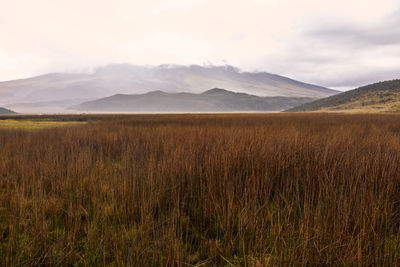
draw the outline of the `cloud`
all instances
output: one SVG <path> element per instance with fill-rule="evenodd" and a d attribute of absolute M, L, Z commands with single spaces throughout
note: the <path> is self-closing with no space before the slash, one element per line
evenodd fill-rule
<path fill-rule="evenodd" d="M 271 53 L 261 58 L 256 64 L 262 65 L 261 69 L 269 65 L 272 72 L 282 73 L 292 77 L 335 88 L 352 88 L 362 85 L 389 79 L 400 78 L 400 31 L 400 9 L 395 9 L 399 5 L 394 5 L 388 12 L 384 12 L 378 17 L 372 17 L 368 20 L 345 17 L 340 18 L 328 17 L 300 26 L 301 30 L 293 41 L 284 43 L 277 53 Z"/>
<path fill-rule="evenodd" d="M 311 38 L 317 38 L 332 42 L 339 43 L 348 46 L 354 46 L 360 48 L 367 46 L 386 45 L 400 45 L 400 9 L 385 17 L 380 21 L 371 25 L 364 25 L 360 23 L 356 24 L 346 23 L 333 23 L 319 26 L 317 29 L 313 29 L 309 34 Z"/>
<path fill-rule="evenodd" d="M 39 0 L 34 1 L 18 0 L 8 1 L 0 0 L 0 80 L 14 79 L 49 72 L 79 69 L 112 63 L 152 64 L 175 63 L 179 64 L 228 63 L 247 71 L 258 70 L 283 74 L 299 80 L 335 87 L 349 87 L 380 79 L 395 78 L 400 70 L 398 59 L 400 54 L 400 4 L 398 0 L 338 0 L 334 2 L 315 0 L 123 0 L 109 1 L 105 0 L 67 1 Z"/>

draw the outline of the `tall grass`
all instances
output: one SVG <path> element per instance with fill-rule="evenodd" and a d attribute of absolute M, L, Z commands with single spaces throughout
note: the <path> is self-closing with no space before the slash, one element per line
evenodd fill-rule
<path fill-rule="evenodd" d="M 50 129 L 32 132 L 0 129 L 0 265 L 105 265 L 166 266 L 214 265 L 223 266 L 242 265 L 253 266 L 276 265 L 400 265 L 400 116 L 396 115 L 283 114 L 267 115 L 250 115 L 165 115 L 109 116 L 106 120 L 81 126 Z"/>

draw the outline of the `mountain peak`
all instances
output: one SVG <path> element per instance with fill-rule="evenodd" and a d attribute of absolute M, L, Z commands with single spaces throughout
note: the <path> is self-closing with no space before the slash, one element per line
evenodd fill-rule
<path fill-rule="evenodd" d="M 202 93 L 203 94 L 230 94 L 234 93 L 234 92 L 219 88 L 215 88 L 208 90 Z"/>
<path fill-rule="evenodd" d="M 146 95 L 162 95 L 169 94 L 165 92 L 160 90 L 156 90 L 148 92 L 147 91 Z"/>

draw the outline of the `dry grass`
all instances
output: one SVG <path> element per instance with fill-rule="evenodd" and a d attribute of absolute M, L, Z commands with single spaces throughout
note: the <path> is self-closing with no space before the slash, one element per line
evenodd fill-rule
<path fill-rule="evenodd" d="M 28 265 L 90 265 L 180 266 L 285 265 L 399 265 L 400 258 L 400 115 L 289 114 L 246 115 L 165 115 L 105 116 L 103 122 L 78 126 L 29 131 L 0 129 L 0 266 Z M 101 119 L 76 117 L 76 120 Z"/>
<path fill-rule="evenodd" d="M 347 103 L 335 106 L 323 108 L 320 109 L 319 112 L 337 112 L 360 113 L 366 113 L 389 112 L 400 112 L 400 92 L 387 90 L 381 90 L 379 91 L 371 91 L 364 94 L 356 97 L 352 100 Z"/>

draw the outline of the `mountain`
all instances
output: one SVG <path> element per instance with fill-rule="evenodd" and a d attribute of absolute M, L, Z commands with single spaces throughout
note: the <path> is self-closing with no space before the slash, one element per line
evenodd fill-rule
<path fill-rule="evenodd" d="M 322 111 L 342 111 L 365 112 L 400 112 L 400 80 L 393 80 L 389 81 L 381 82 L 365 86 L 329 97 L 321 99 L 289 109 L 288 112 Z"/>
<path fill-rule="evenodd" d="M 10 115 L 17 114 L 17 113 L 11 110 L 4 108 L 0 107 L 0 115 Z"/>
<path fill-rule="evenodd" d="M 88 100 L 83 98 L 84 99 L 67 99 L 59 101 L 44 101 L 36 102 L 28 103 L 30 102 L 24 103 L 15 103 L 6 105 L 8 109 L 9 108 L 13 110 L 17 110 L 20 113 L 31 113 L 35 114 L 35 113 L 39 114 L 46 113 L 65 113 L 67 108 L 73 105 L 76 105 L 83 102 Z"/>
<path fill-rule="evenodd" d="M 28 110 L 30 105 L 40 106 L 44 103 L 68 102 L 72 105 L 85 101 L 101 98 L 116 94 L 141 94 L 158 90 L 170 93 L 182 92 L 199 93 L 206 88 L 226 88 L 233 91 L 263 96 L 280 96 L 320 98 L 332 95 L 339 92 L 326 88 L 297 81 L 281 76 L 263 72 L 243 72 L 231 66 L 200 66 L 196 65 L 186 66 L 175 65 L 145 66 L 138 66 L 126 64 L 115 64 L 95 69 L 93 73 L 79 74 L 55 73 L 19 80 L 0 82 L 0 105 L 7 106 L 18 103 L 23 103 Z M 71 103 L 71 100 L 81 99 L 79 102 Z M 56 103 L 57 107 L 65 108 L 65 106 Z"/>
<path fill-rule="evenodd" d="M 302 97 L 260 97 L 243 93 L 237 93 L 221 89 L 215 88 L 199 94 L 189 93 L 168 93 L 161 91 L 154 91 L 143 94 L 128 95 L 118 94 L 109 97 L 87 102 L 71 107 L 71 109 L 76 110 L 90 112 L 221 112 L 244 111 L 278 111 L 304 103 L 312 101 L 312 98 Z"/>

